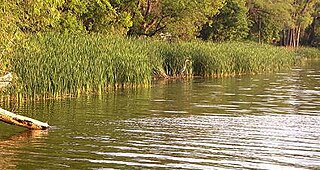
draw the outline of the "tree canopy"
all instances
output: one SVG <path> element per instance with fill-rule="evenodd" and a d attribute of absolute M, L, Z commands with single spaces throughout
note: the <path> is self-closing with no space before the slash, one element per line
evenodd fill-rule
<path fill-rule="evenodd" d="M 222 8 L 220 9 L 218 14 L 215 14 L 209 17 L 210 21 L 203 25 L 202 29 L 200 33 L 200 37 L 206 40 L 220 41 L 231 40 L 238 40 L 246 38 L 248 36 L 249 26 L 249 21 L 247 17 L 247 13 L 248 11 L 245 5 L 245 0 L 227 0 Z"/>
<path fill-rule="evenodd" d="M 320 0 L 205 0 L 96 0 L 0 0 L 0 34 L 3 38 L 0 42 L 1 55 L 10 49 L 10 43 L 22 35 L 45 32 L 82 32 L 86 33 L 119 34 L 126 36 L 136 36 L 159 37 L 164 34 L 170 37 L 170 39 L 180 39 L 187 40 L 199 38 L 209 41 L 244 40 L 250 40 L 268 43 L 277 43 L 280 45 L 297 47 L 301 43 L 308 45 L 319 46 L 320 42 Z"/>

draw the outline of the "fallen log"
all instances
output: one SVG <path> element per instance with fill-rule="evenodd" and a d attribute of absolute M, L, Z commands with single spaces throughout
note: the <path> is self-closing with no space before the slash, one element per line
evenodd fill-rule
<path fill-rule="evenodd" d="M 30 129 L 37 130 L 44 130 L 49 128 L 49 126 L 48 124 L 34 119 L 19 115 L 13 113 L 8 111 L 1 108 L 0 109 L 0 121 L 2 121 L 9 124 L 16 125 Z"/>

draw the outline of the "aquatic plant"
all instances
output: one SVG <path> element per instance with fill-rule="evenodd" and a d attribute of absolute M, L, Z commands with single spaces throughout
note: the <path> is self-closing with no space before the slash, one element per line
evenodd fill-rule
<path fill-rule="evenodd" d="M 298 47 L 300 48 L 296 49 L 297 56 L 301 58 L 316 59 L 320 58 L 320 50 L 319 48 L 305 47 Z"/>
<path fill-rule="evenodd" d="M 196 42 L 191 42 L 172 44 L 168 44 L 162 45 L 159 49 L 159 55 L 163 58 L 164 64 L 164 68 L 168 74 L 172 75 L 177 74 L 178 70 L 182 68 L 186 58 L 190 58 L 192 61 L 192 69 L 193 75 L 208 77 L 215 77 L 235 75 L 268 72 L 272 72 L 280 70 L 280 69 L 289 68 L 296 63 L 295 53 L 287 49 L 269 45 L 265 45 L 249 42 L 231 42 L 217 43 L 194 41 Z"/>
<path fill-rule="evenodd" d="M 48 33 L 44 34 L 31 35 L 26 42 L 18 46 L 10 62 L 12 72 L 15 74 L 16 80 L 6 93 L 19 99 L 24 98 L 38 99 L 43 98 L 55 98 L 68 95 L 75 96 L 85 93 L 96 93 L 100 94 L 104 91 L 125 87 L 149 86 L 153 77 L 160 77 L 171 78 L 169 77 L 191 76 L 216 77 L 277 71 L 285 68 L 289 68 L 298 61 L 294 51 L 283 48 L 249 42 L 233 42 L 215 43 L 199 41 L 187 42 L 167 42 L 145 39 L 128 38 L 119 36 L 96 34 L 81 34 L 75 35 L 67 34 Z"/>
<path fill-rule="evenodd" d="M 124 86 L 128 86 L 149 85 L 151 78 L 150 74 L 151 70 L 150 64 L 147 52 L 137 43 L 133 42 L 132 40 L 113 36 L 105 36 L 97 34 L 87 35 L 73 35 L 49 34 L 44 36 L 40 35 L 30 37 L 28 44 L 17 49 L 16 56 L 12 59 L 13 66 L 12 70 L 18 78 L 14 92 L 30 97 L 56 97 L 70 94 L 74 95 L 91 92 L 101 92 L 110 88 L 116 88 Z"/>

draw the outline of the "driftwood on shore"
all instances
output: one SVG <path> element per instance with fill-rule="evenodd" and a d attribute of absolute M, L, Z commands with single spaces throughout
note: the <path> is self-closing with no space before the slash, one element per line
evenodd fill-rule
<path fill-rule="evenodd" d="M 6 123 L 16 125 L 30 129 L 37 130 L 44 130 L 49 128 L 49 126 L 48 124 L 34 119 L 19 115 L 13 113 L 8 111 L 1 108 L 0 109 L 0 121 L 2 121 Z"/>
<path fill-rule="evenodd" d="M 44 123 L 34 119 L 19 115 L 13 113 L 8 111 L 1 108 L 0 109 L 0 121 L 2 121 L 6 123 L 16 125 L 30 129 L 39 130 L 49 129 L 49 125 L 46 123 Z M 9 73 L 1 77 L 0 78 L 0 89 L 3 88 L 7 87 L 11 82 L 13 78 L 13 77 L 12 73 Z"/>

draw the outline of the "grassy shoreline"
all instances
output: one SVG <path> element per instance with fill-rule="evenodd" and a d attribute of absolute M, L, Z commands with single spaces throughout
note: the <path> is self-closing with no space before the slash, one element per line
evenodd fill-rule
<path fill-rule="evenodd" d="M 128 38 L 95 34 L 77 35 L 59 34 L 50 33 L 43 35 L 36 35 L 30 36 L 26 42 L 17 46 L 14 55 L 10 58 L 11 72 L 15 73 L 16 78 L 10 87 L 1 96 L 8 95 L 13 96 L 18 100 L 31 99 L 58 98 L 64 96 L 77 96 L 82 94 L 93 93 L 101 94 L 102 92 L 124 87 L 150 86 L 153 77 L 175 77 L 188 76 L 217 77 L 246 74 L 253 74 L 269 72 L 273 72 L 292 67 L 300 61 L 299 56 L 305 57 L 312 55 L 317 55 L 317 51 L 305 49 L 297 52 L 289 49 L 249 42 L 226 42 L 222 43 L 196 42 L 178 42 L 172 43 L 153 40 Z M 186 63 L 187 58 L 190 62 Z M 184 70 L 183 74 L 180 70 Z"/>

